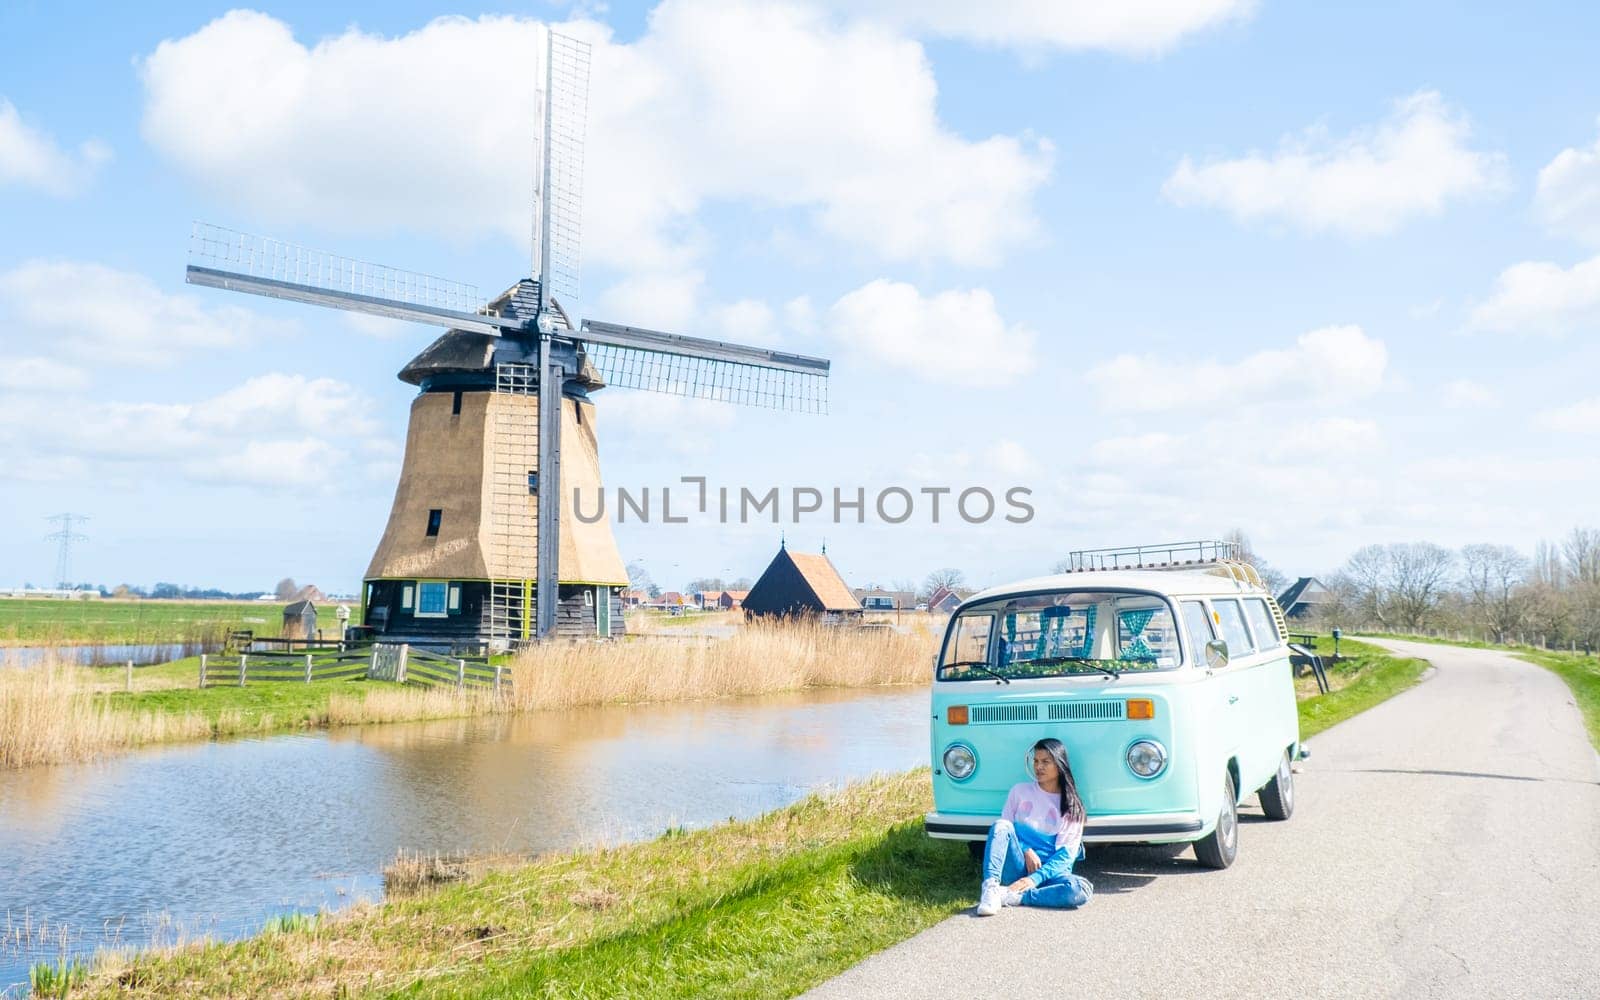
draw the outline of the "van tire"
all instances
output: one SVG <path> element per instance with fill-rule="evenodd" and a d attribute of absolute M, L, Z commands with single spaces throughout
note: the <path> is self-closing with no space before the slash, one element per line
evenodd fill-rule
<path fill-rule="evenodd" d="M 985 856 L 987 844 L 983 841 L 970 840 L 966 842 L 969 855 L 974 860 L 983 860 Z"/>
<path fill-rule="evenodd" d="M 1259 799 L 1263 812 L 1270 820 L 1287 820 L 1292 816 L 1294 808 L 1294 797 L 1293 776 L 1289 752 L 1285 751 L 1280 761 L 1279 768 L 1273 779 L 1260 789 Z"/>
<path fill-rule="evenodd" d="M 1233 863 L 1237 855 L 1238 843 L 1238 808 L 1236 787 L 1231 772 L 1226 772 L 1225 776 L 1223 802 L 1215 827 L 1211 834 L 1194 842 L 1195 856 L 1202 866 L 1217 870 L 1226 869 Z"/>

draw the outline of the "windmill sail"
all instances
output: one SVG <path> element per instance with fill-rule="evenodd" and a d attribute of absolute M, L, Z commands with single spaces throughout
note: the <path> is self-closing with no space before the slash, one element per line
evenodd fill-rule
<path fill-rule="evenodd" d="M 589 361 L 608 385 L 648 390 L 689 397 L 803 413 L 826 413 L 829 361 L 819 358 L 594 321 L 585 321 L 577 336 L 583 343 Z"/>
<path fill-rule="evenodd" d="M 591 46 L 551 30 L 547 41 L 543 171 L 536 203 L 539 214 L 535 232 L 539 257 L 538 272 L 546 297 L 555 296 L 571 307 L 580 296 L 583 173 Z"/>
<path fill-rule="evenodd" d="M 197 222 L 192 227 L 187 282 L 428 324 L 493 334 L 522 327 L 524 321 L 487 315 L 485 302 L 472 285 L 370 263 L 280 241 Z"/>

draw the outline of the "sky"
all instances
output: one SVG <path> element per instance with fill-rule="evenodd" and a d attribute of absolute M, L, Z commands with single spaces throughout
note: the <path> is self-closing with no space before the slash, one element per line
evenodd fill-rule
<path fill-rule="evenodd" d="M 394 376 L 439 330 L 184 284 L 190 227 L 195 220 L 474 284 L 488 297 L 530 273 L 532 162 L 544 24 L 593 44 L 584 188 L 582 316 L 830 358 L 828 414 L 787 414 L 617 388 L 595 394 L 605 486 L 651 493 L 656 516 L 615 525 L 620 551 L 667 588 L 700 576 L 756 577 L 780 544 L 827 552 L 852 585 L 914 580 L 948 566 L 985 585 L 1043 573 L 1073 549 L 1215 537 L 1237 527 L 1286 575 L 1326 574 L 1368 542 L 1506 543 L 1524 549 L 1600 520 L 1600 73 L 1600 8 L 1581 4 L 1294 4 L 1269 0 L 1130 0 L 1126 3 L 695 2 L 441 6 L 417 2 L 134 5 L 0 0 L 0 511 L 0 586 L 54 582 L 53 514 L 85 514 L 70 573 L 78 581 L 270 589 L 281 576 L 353 593 L 389 516 L 414 390 Z M 730 522 L 694 511 L 696 475 L 735 497 Z M 739 519 L 738 493 L 775 489 L 780 508 Z M 823 510 L 795 514 L 794 488 L 818 489 Z M 696 516 L 663 524 L 661 491 Z"/>

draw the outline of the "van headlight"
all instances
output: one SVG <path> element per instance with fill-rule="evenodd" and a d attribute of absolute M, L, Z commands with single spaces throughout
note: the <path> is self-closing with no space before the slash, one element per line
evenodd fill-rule
<path fill-rule="evenodd" d="M 1158 742 L 1151 740 L 1140 740 L 1130 746 L 1126 755 L 1127 766 L 1140 778 L 1152 778 L 1160 774 L 1165 768 L 1168 756 L 1165 748 Z"/>
<path fill-rule="evenodd" d="M 943 764 L 946 774 L 953 779 L 959 781 L 964 780 L 972 775 L 976 767 L 976 756 L 972 749 L 962 744 L 954 744 L 947 748 L 943 755 Z"/>

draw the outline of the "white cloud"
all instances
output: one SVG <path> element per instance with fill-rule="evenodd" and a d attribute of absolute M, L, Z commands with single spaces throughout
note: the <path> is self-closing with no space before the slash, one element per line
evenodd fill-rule
<path fill-rule="evenodd" d="M 1450 382 L 1443 389 L 1441 399 L 1447 407 L 1459 409 L 1481 408 L 1498 406 L 1500 402 L 1499 394 L 1489 387 L 1470 379 L 1458 379 Z"/>
<path fill-rule="evenodd" d="M 37 357 L 0 357 L 0 388 L 22 392 L 50 392 L 83 388 L 89 382 L 86 373 L 80 369 L 47 358 Z"/>
<path fill-rule="evenodd" d="M 1566 148 L 1539 171 L 1534 207 L 1544 223 L 1552 230 L 1568 234 L 1590 243 L 1600 243 L 1600 139 L 1586 149 Z"/>
<path fill-rule="evenodd" d="M 100 167 L 111 158 L 111 148 L 96 139 L 83 142 L 75 154 L 63 150 L 52 137 L 28 125 L 10 101 L 0 96 L 0 186 L 11 184 L 34 189 L 58 197 L 67 197 L 78 193 L 90 183 Z"/>
<path fill-rule="evenodd" d="M 1387 365 L 1387 350 L 1383 342 L 1366 336 L 1358 325 L 1324 327 L 1299 336 L 1292 348 L 1261 351 L 1233 363 L 1209 360 L 1195 362 L 1165 357 L 1121 355 L 1091 369 L 1085 376 L 1107 408 L 1148 412 L 1188 408 L 1231 407 L 1292 399 L 1329 400 L 1367 396 L 1381 388 Z"/>
<path fill-rule="evenodd" d="M 1566 269 L 1549 262 L 1522 262 L 1509 267 L 1498 276 L 1489 298 L 1474 308 L 1469 319 L 1469 328 L 1496 332 L 1560 336 L 1578 330 L 1600 327 L 1600 255 Z"/>
<path fill-rule="evenodd" d="M 0 445 L 33 471 L 33 478 L 46 478 L 52 470 L 82 478 L 90 474 L 112 483 L 124 476 L 145 484 L 163 479 L 214 484 L 332 488 L 339 478 L 328 473 L 341 465 L 387 463 L 396 456 L 397 444 L 382 433 L 370 400 L 347 384 L 331 379 L 271 373 L 251 378 L 216 395 L 189 403 L 157 403 L 67 399 L 48 410 L 11 398 L 0 401 Z M 61 412 L 71 412 L 72 420 L 60 420 Z"/>
<path fill-rule="evenodd" d="M 842 23 L 804 5 L 667 1 L 652 11 L 645 36 L 630 44 L 616 43 L 603 25 L 574 21 L 563 28 L 595 43 L 586 164 L 584 258 L 611 266 L 679 271 L 691 266 L 706 238 L 695 227 L 696 212 L 713 201 L 801 211 L 823 232 L 880 257 L 986 264 L 1037 232 L 1031 197 L 1050 172 L 1050 145 L 1034 137 L 962 138 L 938 119 L 934 74 L 921 45 L 871 23 Z M 404 36 L 389 38 L 352 29 L 304 46 L 283 22 L 259 13 L 235 10 L 186 37 L 161 43 L 141 64 L 146 97 L 142 131 L 151 144 L 234 208 L 280 223 L 301 222 L 354 231 L 424 230 L 466 240 L 490 230 L 527 244 L 536 53 L 543 50 L 539 23 L 518 17 L 442 18 Z"/>
<path fill-rule="evenodd" d="M 1566 406 L 1542 411 L 1534 417 L 1535 426 L 1544 429 L 1572 433 L 1600 434 L 1600 395 Z"/>
<path fill-rule="evenodd" d="M 10 341 L 18 348 L 48 344 L 54 353 L 110 364 L 164 366 L 187 359 L 193 352 L 229 347 L 292 329 L 291 325 L 269 321 L 239 306 L 205 307 L 195 295 L 166 293 L 143 275 L 80 261 L 30 261 L 0 275 L 0 345 Z"/>
<path fill-rule="evenodd" d="M 860 4 L 836 4 L 850 13 L 881 17 L 927 33 L 1028 50 L 1055 48 L 1071 50 L 1101 50 L 1140 55 L 1155 54 L 1171 49 L 1188 35 L 1228 22 L 1247 18 L 1254 12 L 1255 0 L 1123 0 L 1114 4 L 1089 0 L 997 0 L 983 5 L 951 0 L 879 0 L 866 9 Z"/>
<path fill-rule="evenodd" d="M 1197 163 L 1185 155 L 1161 190 L 1174 204 L 1221 207 L 1241 221 L 1279 220 L 1313 232 L 1334 232 L 1353 237 L 1388 234 L 1415 217 L 1440 215 L 1448 202 L 1501 189 L 1506 185 L 1503 156 L 1469 149 L 1470 125 L 1465 115 L 1449 108 L 1437 92 L 1423 91 L 1396 102 L 1392 115 L 1379 125 L 1335 140 L 1322 127 L 1282 139 L 1276 154 L 1251 153 L 1241 158 Z"/>
<path fill-rule="evenodd" d="M 841 297 L 828 311 L 828 332 L 848 348 L 931 380 L 970 386 L 1002 385 L 1032 367 L 1036 334 L 1025 326 L 1006 323 L 998 313 L 992 293 L 982 289 L 943 291 L 927 297 L 910 284 L 880 278 Z"/>

